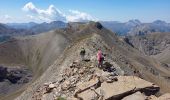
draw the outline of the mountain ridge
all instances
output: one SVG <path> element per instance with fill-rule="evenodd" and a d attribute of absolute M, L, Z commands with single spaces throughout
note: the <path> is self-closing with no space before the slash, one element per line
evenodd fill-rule
<path fill-rule="evenodd" d="M 20 57 L 17 55 L 18 58 L 15 58 L 16 62 L 13 60 L 10 62 L 6 59 L 13 59 L 8 55 L 21 54 L 20 59 L 21 58 L 23 62 L 19 62 L 18 64 L 22 63 L 28 66 L 29 69 L 33 71 L 34 74 L 32 83 L 30 83 L 28 87 L 21 88 L 21 90 L 26 89 L 17 99 L 19 100 L 21 99 L 25 100 L 30 99 L 37 87 L 38 87 L 46 82 L 50 81 L 54 81 L 58 79 L 60 71 L 67 67 L 73 62 L 80 59 L 79 56 L 79 50 L 82 46 L 86 49 L 87 53 L 87 59 L 95 59 L 97 50 L 100 47 L 105 54 L 106 52 L 106 60 L 110 62 L 116 63 L 121 68 L 118 70 L 122 71 L 123 75 L 133 75 L 134 71 L 139 71 L 143 79 L 147 80 L 159 85 L 161 88 L 161 92 L 165 92 L 169 89 L 168 85 L 168 81 L 162 76 L 168 76 L 169 72 L 157 61 L 147 56 L 142 55 L 138 50 L 133 48 L 129 45 L 122 39 L 120 38 L 114 33 L 104 27 L 98 22 L 90 22 L 88 23 L 73 23 L 67 26 L 67 28 L 60 29 L 54 30 L 49 32 L 31 36 L 23 37 L 22 38 L 18 37 L 13 41 L 9 41 L 0 45 L 2 47 L 5 45 L 5 48 L 0 49 L 0 53 L 6 51 L 6 53 L 2 53 L 5 55 L 1 55 L 0 58 L 1 63 L 8 61 L 7 64 L 17 63 L 17 59 Z M 13 98 L 19 96 L 18 92 L 11 94 L 5 98 Z M 11 45 L 15 46 L 15 42 L 18 47 L 14 49 Z M 13 51 L 7 51 L 11 49 Z M 3 57 L 6 56 L 6 58 Z"/>

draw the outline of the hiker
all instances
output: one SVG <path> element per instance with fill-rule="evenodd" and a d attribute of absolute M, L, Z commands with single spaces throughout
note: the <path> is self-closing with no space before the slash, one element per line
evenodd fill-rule
<path fill-rule="evenodd" d="M 98 50 L 97 57 L 98 63 L 98 67 L 101 68 L 103 64 L 104 58 L 101 50 L 99 48 Z"/>
<path fill-rule="evenodd" d="M 84 55 L 85 57 L 85 53 L 86 53 L 84 48 L 81 48 L 80 54 L 82 62 L 83 61 L 85 60 Z"/>

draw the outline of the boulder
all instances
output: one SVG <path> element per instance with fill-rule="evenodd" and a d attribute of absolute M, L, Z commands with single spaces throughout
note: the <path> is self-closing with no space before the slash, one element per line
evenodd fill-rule
<path fill-rule="evenodd" d="M 70 68 L 66 68 L 63 73 L 64 73 L 64 75 L 68 77 L 72 76 L 73 73 L 71 69 Z"/>
<path fill-rule="evenodd" d="M 79 74 L 84 74 L 85 70 L 85 68 L 81 68 L 79 71 Z"/>
<path fill-rule="evenodd" d="M 158 98 L 154 95 L 150 95 L 152 96 L 149 96 L 145 99 L 148 100 L 158 100 Z"/>
<path fill-rule="evenodd" d="M 71 76 L 69 80 L 70 82 L 70 84 L 71 86 L 75 86 L 78 80 L 78 76 Z"/>
<path fill-rule="evenodd" d="M 95 56 L 91 56 L 90 60 L 93 62 L 97 61 L 96 60 L 96 56 L 94 55 Z"/>
<path fill-rule="evenodd" d="M 144 80 L 134 76 L 117 76 L 118 81 L 111 83 L 103 82 L 100 87 L 95 90 L 99 93 L 101 92 L 99 91 L 104 91 L 105 95 L 104 96 L 105 99 L 122 99 L 124 97 L 137 91 L 140 91 L 153 94 L 157 92 L 158 90 L 159 92 L 159 87 L 150 82 Z"/>
<path fill-rule="evenodd" d="M 7 70 L 8 69 L 0 65 L 0 74 L 1 72 L 0 77 L 0 81 L 1 81 L 7 77 L 7 72 L 8 74 Z"/>
<path fill-rule="evenodd" d="M 66 82 L 65 80 L 61 87 L 62 90 L 64 91 L 70 88 L 70 83 L 71 85 L 70 81 L 66 80 Z"/>
<path fill-rule="evenodd" d="M 117 77 L 108 77 L 106 81 L 107 83 L 111 83 L 117 81 L 118 81 Z"/>
<path fill-rule="evenodd" d="M 77 61 L 75 61 L 70 64 L 69 65 L 70 68 L 73 68 L 77 66 L 75 65 L 79 62 Z"/>
<path fill-rule="evenodd" d="M 102 76 L 100 77 L 104 80 L 102 81 L 106 81 L 107 83 L 111 83 L 115 81 L 118 81 L 117 77 L 112 74 L 111 73 L 102 71 Z"/>
<path fill-rule="evenodd" d="M 78 69 L 79 68 L 74 68 L 73 71 L 73 73 L 77 73 Z"/>
<path fill-rule="evenodd" d="M 95 23 L 95 27 L 96 27 L 101 30 L 103 27 L 99 22 L 97 22 Z"/>
<path fill-rule="evenodd" d="M 152 95 L 146 98 L 146 100 L 170 100 L 170 93 L 166 93 L 160 96 L 161 97 L 157 97 L 153 95 Z"/>
<path fill-rule="evenodd" d="M 51 89 L 55 88 L 55 85 L 54 84 L 50 84 L 49 87 Z"/>
<path fill-rule="evenodd" d="M 50 84 L 48 83 L 44 83 L 44 86 L 48 86 Z"/>

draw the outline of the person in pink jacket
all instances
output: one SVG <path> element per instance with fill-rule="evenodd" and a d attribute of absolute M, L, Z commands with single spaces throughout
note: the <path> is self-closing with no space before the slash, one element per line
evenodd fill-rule
<path fill-rule="evenodd" d="M 98 63 L 98 67 L 102 67 L 103 63 L 103 55 L 101 50 L 99 49 L 98 48 L 97 57 Z"/>

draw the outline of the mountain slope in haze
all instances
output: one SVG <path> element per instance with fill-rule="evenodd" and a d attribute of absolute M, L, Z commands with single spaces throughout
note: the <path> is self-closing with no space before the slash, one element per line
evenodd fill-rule
<path fill-rule="evenodd" d="M 157 20 L 151 23 L 143 23 L 136 19 L 134 20 L 129 20 L 129 21 L 124 23 L 111 21 L 101 21 L 102 25 L 109 29 L 113 32 L 115 32 L 119 35 L 142 35 L 147 34 L 153 32 L 170 32 L 170 24 L 165 22 L 166 21 Z"/>
<path fill-rule="evenodd" d="M 50 23 L 43 22 L 45 23 L 38 24 L 30 28 L 30 30 L 31 30 L 36 33 L 48 32 L 48 31 L 61 28 L 64 28 L 68 25 L 64 22 L 60 21 L 54 21 Z"/>
<path fill-rule="evenodd" d="M 16 29 L 12 28 L 5 24 L 0 24 L 0 42 L 4 42 L 7 41 L 12 38 L 16 36 L 22 36 L 31 35 L 35 34 L 35 33 L 29 30 L 23 29 Z"/>
<path fill-rule="evenodd" d="M 9 23 L 5 24 L 15 29 L 29 29 L 34 26 L 38 24 L 34 22 L 30 22 L 28 23 Z"/>
<path fill-rule="evenodd" d="M 49 23 L 44 22 L 39 24 L 39 23 L 30 22 L 28 23 L 7 23 L 6 25 L 10 26 L 11 28 L 18 29 L 24 29 L 29 30 L 37 34 L 44 32 L 48 32 L 48 31 L 57 29 L 61 28 L 65 28 L 67 25 L 67 23 L 60 21 L 53 21 Z"/>
<path fill-rule="evenodd" d="M 160 20 L 157 20 L 152 23 L 146 23 L 135 27 L 131 29 L 128 33 L 128 35 L 143 35 L 155 32 L 170 32 L 170 24 L 169 24 L 165 22 Z"/>
<path fill-rule="evenodd" d="M 104 21 L 100 23 L 105 27 L 109 29 L 113 32 L 114 32 L 118 35 L 126 35 L 128 31 L 129 33 L 130 29 L 134 27 L 134 24 L 136 27 L 135 23 L 132 22 L 131 24 L 131 21 L 130 21 L 126 23 L 117 22 L 111 21 Z"/>
<path fill-rule="evenodd" d="M 130 36 L 126 38 L 128 38 L 130 43 L 141 52 L 146 55 L 153 57 L 163 63 L 170 64 L 170 33 L 150 33 L 150 34 L 139 36 L 140 35 L 136 36 Z"/>
<path fill-rule="evenodd" d="M 105 59 L 110 62 L 115 63 L 119 66 L 121 71 L 122 75 L 133 75 L 135 71 L 139 71 L 142 78 L 146 80 L 150 81 L 156 84 L 161 87 L 161 92 L 169 92 L 170 89 L 168 79 L 165 78 L 165 76 L 170 76 L 169 71 L 164 68 L 161 63 L 156 60 L 142 54 L 138 50 L 133 48 L 127 44 L 124 40 L 118 37 L 113 33 L 105 28 L 98 22 L 90 22 L 88 23 L 74 23 L 68 24 L 67 28 L 55 30 L 42 34 L 19 38 L 14 39 L 13 41 L 9 41 L 1 44 L 1 52 L 5 52 L 0 57 L 0 63 L 3 63 L 7 65 L 14 64 L 18 65 L 22 64 L 27 65 L 29 69 L 33 71 L 34 74 L 32 83 L 29 83 L 28 87 L 24 87 L 14 93 L 7 96 L 3 99 L 10 99 L 18 96 L 16 100 L 27 100 L 32 99 L 32 97 L 37 88 L 47 82 L 54 82 L 60 78 L 60 73 L 64 69 L 68 67 L 71 63 L 80 59 L 79 56 L 80 48 L 83 47 L 85 48 L 87 53 L 86 56 L 87 59 L 96 59 L 96 55 L 97 49 L 101 48 L 103 52 L 106 56 Z M 23 92 L 19 97 L 18 95 L 22 92 Z"/>
<path fill-rule="evenodd" d="M 50 23 L 43 22 L 45 23 L 38 24 L 33 22 L 27 23 L 14 23 L 0 24 L 0 42 L 3 42 L 9 40 L 11 38 L 18 36 L 22 36 L 31 35 L 38 34 L 44 32 L 48 32 L 48 31 L 57 29 L 61 28 L 65 28 L 67 25 L 67 24 L 61 21 L 54 21 Z"/>
<path fill-rule="evenodd" d="M 0 35 L 12 35 L 10 36 L 17 35 L 26 35 L 31 34 L 29 35 L 35 34 L 33 32 L 28 30 L 22 29 L 15 29 L 8 26 L 4 24 L 0 24 Z"/>

